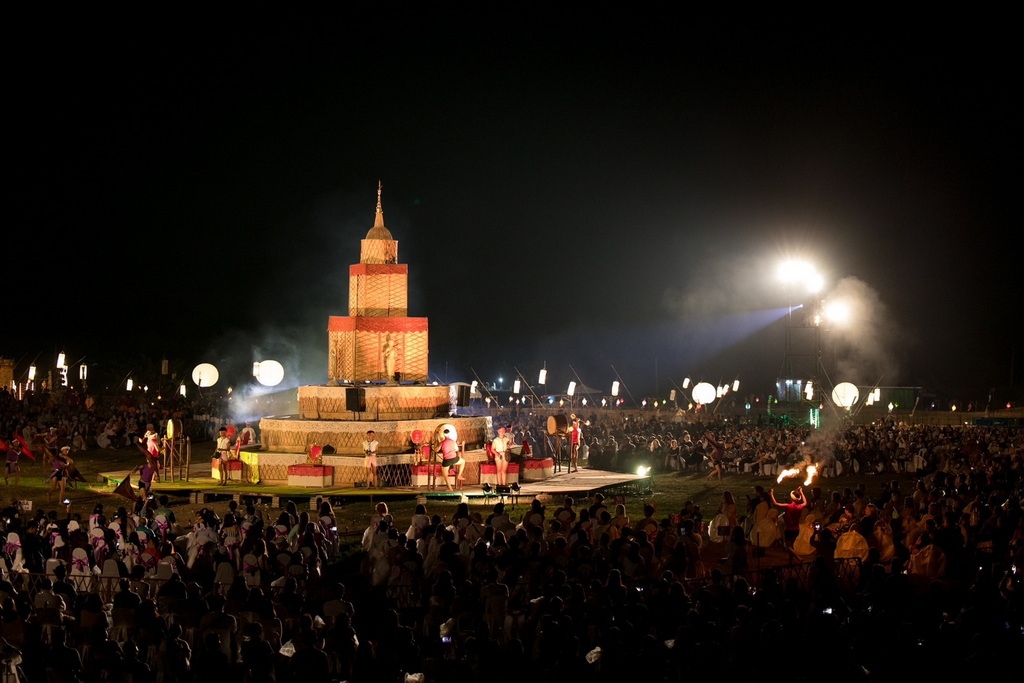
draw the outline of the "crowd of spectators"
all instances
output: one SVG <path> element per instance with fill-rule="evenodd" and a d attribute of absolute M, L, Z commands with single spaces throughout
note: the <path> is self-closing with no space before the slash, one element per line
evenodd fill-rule
<path fill-rule="evenodd" d="M 26 515 L 12 507 L 3 511 L 3 580 L 0 584 L 0 634 L 4 666 L 25 680 L 240 681 L 399 681 L 420 672 L 425 680 L 510 681 L 524 678 L 622 681 L 626 676 L 668 682 L 709 675 L 734 680 L 894 680 L 925 676 L 962 676 L 1011 662 L 1024 639 L 1019 568 L 1024 560 L 1022 429 L 999 427 L 916 427 L 889 423 L 848 427 L 829 433 L 763 425 L 688 424 L 659 420 L 606 420 L 593 415 L 588 434 L 603 450 L 609 437 L 650 451 L 650 440 L 676 441 L 711 430 L 737 460 L 746 448 L 752 465 L 769 450 L 781 466 L 814 460 L 864 475 L 860 486 L 830 490 L 827 477 L 808 487 L 797 521 L 812 532 L 792 545 L 795 556 L 778 566 L 763 566 L 751 529 L 783 513 L 757 480 L 731 475 L 754 467 L 728 469 L 729 494 L 718 511 L 702 511 L 693 504 L 661 513 L 648 504 L 636 520 L 603 496 L 545 504 L 537 498 L 518 511 L 500 501 L 482 511 L 462 503 L 449 519 L 421 504 L 409 519 L 397 519 L 379 502 L 361 538 L 347 545 L 326 502 L 314 511 L 230 507 L 222 517 L 205 508 L 191 520 L 177 520 L 163 498 L 139 508 L 98 509 L 85 518 L 59 510 Z M 519 442 L 543 436 L 542 424 L 509 421 Z M 915 484 L 905 492 L 889 474 L 914 469 Z M 722 513 L 729 536 L 712 536 L 707 523 Z M 658 462 L 666 470 L 702 467 L 684 459 Z"/>
<path fill-rule="evenodd" d="M 1012 431 L 966 425 L 946 426 L 911 425 L 889 418 L 866 424 L 850 423 L 836 429 L 820 430 L 808 425 L 768 424 L 766 420 L 701 419 L 695 421 L 643 412 L 608 411 L 591 414 L 584 428 L 584 458 L 595 468 L 634 472 L 638 463 L 650 466 L 655 473 L 704 471 L 713 450 L 706 434 L 725 446 L 725 471 L 763 474 L 811 462 L 833 474 L 879 474 L 905 472 L 959 471 L 983 453 L 1013 451 Z M 546 415 L 517 413 L 494 415 L 494 423 L 507 426 L 516 443 L 528 443 L 532 453 L 565 457 L 565 434 L 550 434 Z M 1015 448 L 1024 446 L 1018 437 Z"/>
<path fill-rule="evenodd" d="M 24 437 L 29 444 L 36 444 L 51 428 L 55 429 L 59 445 L 70 445 L 72 453 L 98 448 L 118 449 L 127 447 L 134 448 L 150 424 L 163 435 L 168 419 L 180 419 L 186 426 L 186 432 L 195 440 L 211 439 L 219 428 L 230 421 L 224 402 L 214 397 L 185 398 L 177 394 L 157 400 L 145 393 L 123 394 L 116 396 L 82 394 L 71 388 L 61 392 L 27 392 L 18 398 L 8 388 L 0 388 L 0 436 L 5 439 L 18 435 Z"/>

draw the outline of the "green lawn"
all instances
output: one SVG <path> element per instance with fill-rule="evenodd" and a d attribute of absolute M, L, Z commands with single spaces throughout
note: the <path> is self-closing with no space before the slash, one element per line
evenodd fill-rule
<path fill-rule="evenodd" d="M 760 484 L 767 488 L 775 484 L 774 478 L 744 474 L 726 474 L 722 481 L 704 479 L 704 474 L 659 474 L 653 476 L 652 492 L 646 495 L 629 496 L 624 500 L 631 519 L 641 519 L 643 505 L 648 502 L 654 503 L 659 518 L 678 512 L 686 501 L 691 500 L 700 505 L 706 520 L 710 520 L 721 502 L 723 491 L 732 491 L 743 514 L 745 495 L 752 494 L 754 485 Z M 95 449 L 75 454 L 74 461 L 89 483 L 78 483 L 76 489 L 69 492 L 72 511 L 87 516 L 98 502 L 108 509 L 129 503 L 126 499 L 114 494 L 112 485 L 98 481 L 100 473 L 128 470 L 143 461 L 137 449 L 122 448 L 118 450 Z M 33 462 L 23 457 L 21 463 L 21 482 L 16 487 L 12 479 L 5 491 L 6 501 L 32 501 L 33 510 L 65 510 L 55 496 L 49 502 L 46 497 L 51 484 L 44 482 L 45 475 L 41 461 Z M 855 487 L 861 481 L 867 481 L 868 497 L 876 496 L 884 482 L 897 479 L 903 491 L 911 491 L 915 474 L 885 474 L 873 476 L 847 476 L 816 481 L 828 497 L 829 491 Z M 355 534 L 365 529 L 378 497 L 371 499 L 372 491 L 367 491 L 362 498 L 346 498 L 347 503 L 335 509 L 340 531 Z M 404 529 L 415 508 L 415 496 L 406 498 L 384 497 L 400 531 Z M 163 486 L 174 507 L 179 508 L 178 520 L 191 520 L 191 512 L 202 506 L 189 503 L 187 492 Z M 427 512 L 450 518 L 458 503 L 456 497 L 445 500 L 430 500 Z M 486 516 L 497 499 L 471 498 L 471 511 L 479 511 Z M 213 443 L 194 443 L 193 456 L 213 450 Z M 780 493 L 786 493 L 798 483 L 795 478 L 776 485 Z M 515 519 L 527 509 L 529 501 L 522 498 L 511 516 Z M 221 514 L 227 510 L 227 502 L 209 504 Z M 276 510 L 264 508 L 265 517 L 276 517 Z M 562 501 L 554 499 L 546 503 L 549 508 L 557 507 Z M 306 489 L 301 493 L 314 494 L 314 490 Z"/>

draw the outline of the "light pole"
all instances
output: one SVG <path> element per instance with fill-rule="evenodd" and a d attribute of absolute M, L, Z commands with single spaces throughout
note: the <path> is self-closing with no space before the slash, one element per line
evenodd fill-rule
<path fill-rule="evenodd" d="M 793 302 L 794 288 L 801 294 L 817 294 L 824 286 L 824 279 L 814 266 L 806 261 L 789 260 L 781 263 L 776 274 L 785 287 L 788 305 L 786 323 L 784 373 L 782 386 L 786 386 L 785 397 L 786 402 L 794 402 L 791 390 L 794 379 L 803 383 L 809 381 L 816 386 L 820 365 L 820 301 L 816 300 L 814 310 L 809 310 L 802 303 L 794 308 Z M 797 398 L 802 393 L 796 389 Z"/>

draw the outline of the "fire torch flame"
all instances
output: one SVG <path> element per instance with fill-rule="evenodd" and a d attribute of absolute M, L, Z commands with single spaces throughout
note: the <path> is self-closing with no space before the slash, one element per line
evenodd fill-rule
<path fill-rule="evenodd" d="M 795 476 L 800 473 L 800 469 L 783 469 L 779 474 L 777 478 L 777 483 L 781 483 L 783 479 Z"/>
<path fill-rule="evenodd" d="M 817 468 L 816 465 L 809 465 L 806 469 L 806 478 L 803 485 L 806 486 L 810 486 L 817 472 Z"/>

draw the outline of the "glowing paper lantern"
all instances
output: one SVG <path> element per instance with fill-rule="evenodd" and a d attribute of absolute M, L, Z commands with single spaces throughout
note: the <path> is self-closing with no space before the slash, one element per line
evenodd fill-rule
<path fill-rule="evenodd" d="M 192 372 L 192 378 L 194 383 L 201 388 L 210 387 L 216 384 L 219 379 L 219 371 L 215 366 L 209 363 L 201 363 L 194 368 Z"/>
<path fill-rule="evenodd" d="M 276 386 L 283 380 L 284 374 L 284 368 L 278 361 L 272 360 L 265 360 L 260 363 L 257 379 L 262 385 L 270 387 Z"/>

